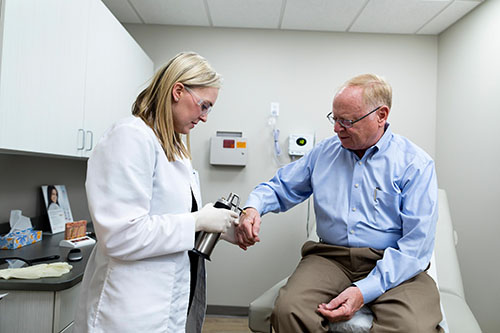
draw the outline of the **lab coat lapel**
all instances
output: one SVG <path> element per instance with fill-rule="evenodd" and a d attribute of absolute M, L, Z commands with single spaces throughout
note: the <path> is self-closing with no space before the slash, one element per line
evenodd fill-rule
<path fill-rule="evenodd" d="M 177 161 L 181 163 L 182 163 L 186 177 L 188 177 L 190 186 L 198 206 L 198 209 L 201 209 L 202 205 L 201 196 L 199 176 L 197 171 L 193 169 L 191 162 L 189 159 L 181 159 Z"/>

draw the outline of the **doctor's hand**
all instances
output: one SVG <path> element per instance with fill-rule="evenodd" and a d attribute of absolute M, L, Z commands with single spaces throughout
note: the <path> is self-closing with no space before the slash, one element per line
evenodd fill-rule
<path fill-rule="evenodd" d="M 195 220 L 195 231 L 203 231 L 217 233 L 226 232 L 232 223 L 237 223 L 238 214 L 236 212 L 226 209 L 213 207 L 213 203 L 207 203 L 202 209 L 198 211 L 193 213 Z"/>
<path fill-rule="evenodd" d="M 260 238 L 258 236 L 260 229 L 261 220 L 259 212 L 254 208 L 250 207 L 245 209 L 245 214 L 240 215 L 240 221 L 239 225 L 235 229 L 235 234 L 237 243 L 241 249 L 246 250 L 250 246 L 254 245 L 256 242 L 260 242 Z"/>
<path fill-rule="evenodd" d="M 321 314 L 328 320 L 331 322 L 346 321 L 352 318 L 357 311 L 362 307 L 364 303 L 364 299 L 362 294 L 359 288 L 355 286 L 351 286 L 346 289 L 335 298 L 328 303 L 323 303 L 318 305 L 317 311 Z"/>
<path fill-rule="evenodd" d="M 238 243 L 236 239 L 235 230 L 235 225 L 236 225 L 240 222 L 236 222 L 232 224 L 231 225 L 225 232 L 221 234 L 220 238 L 228 242 L 233 244 L 238 245 Z"/>

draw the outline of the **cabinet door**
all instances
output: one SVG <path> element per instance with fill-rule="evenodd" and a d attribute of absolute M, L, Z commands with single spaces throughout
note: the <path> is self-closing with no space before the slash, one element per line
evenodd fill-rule
<path fill-rule="evenodd" d="M 85 95 L 85 115 L 86 143 L 85 154 L 90 156 L 90 151 L 107 128 L 117 120 L 131 114 L 132 105 L 136 97 L 148 82 L 153 73 L 153 63 L 137 43 L 104 5 L 101 1 L 93 0 L 90 11 L 92 20 L 89 30 Z"/>
<path fill-rule="evenodd" d="M 0 290 L 0 294 L 5 293 L 9 293 L 0 302 L 0 332 L 52 332 L 53 320 L 54 292 L 48 291 L 34 291 Z"/>
<path fill-rule="evenodd" d="M 69 327 L 72 327 L 72 324 L 75 319 L 81 291 L 81 282 L 76 285 L 68 289 L 63 290 L 55 292 L 54 302 L 53 329 L 53 333 L 62 332 L 70 332 Z M 69 329 L 66 331 L 67 327 Z"/>
<path fill-rule="evenodd" d="M 85 1 L 45 0 L 3 0 L 3 26 L 0 73 L 0 148 L 23 151 L 76 156 L 82 154 L 77 150 L 79 130 L 83 124 L 85 73 L 89 3 Z"/>

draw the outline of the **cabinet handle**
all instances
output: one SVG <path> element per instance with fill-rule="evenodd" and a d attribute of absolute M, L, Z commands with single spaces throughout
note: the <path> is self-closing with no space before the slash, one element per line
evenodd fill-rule
<path fill-rule="evenodd" d="M 89 148 L 86 149 L 86 151 L 91 151 L 93 147 L 93 132 L 89 130 L 88 129 L 87 133 L 90 134 L 90 143 Z"/>
<path fill-rule="evenodd" d="M 85 146 L 85 131 L 82 129 L 78 129 L 78 133 L 81 134 L 79 133 L 83 134 L 81 136 L 82 141 L 81 139 L 81 146 L 80 144 L 77 148 L 77 150 L 83 150 Z M 80 135 L 78 135 L 78 138 L 80 138 Z"/>

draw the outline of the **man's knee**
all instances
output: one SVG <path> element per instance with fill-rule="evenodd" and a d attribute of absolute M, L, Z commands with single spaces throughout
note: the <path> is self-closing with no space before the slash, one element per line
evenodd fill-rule
<path fill-rule="evenodd" d="M 439 321 L 434 318 L 425 319 L 416 317 L 414 318 L 410 318 L 407 316 L 403 317 L 397 316 L 392 317 L 383 319 L 374 317 L 374 318 L 370 332 L 373 333 L 392 332 L 397 333 L 401 332 L 410 333 L 435 332 L 443 332 L 442 328 L 439 327 Z"/>
<path fill-rule="evenodd" d="M 285 321 L 290 320 L 290 317 L 300 315 L 301 311 L 297 301 L 294 296 L 287 292 L 282 290 L 279 294 L 278 298 L 276 300 L 272 313 L 272 318 L 279 321 Z"/>
<path fill-rule="evenodd" d="M 388 291 L 382 295 L 370 306 L 374 314 L 374 319 L 372 332 L 440 332 L 439 324 L 442 319 L 439 298 L 439 293 L 433 280 L 424 273 L 420 273 L 419 275 L 396 287 Z"/>
<path fill-rule="evenodd" d="M 300 295 L 288 292 L 282 289 L 275 303 L 271 316 L 271 322 L 274 328 L 278 332 L 326 332 L 328 327 L 324 322 L 325 320 L 316 312 L 316 308 L 303 300 Z"/>

